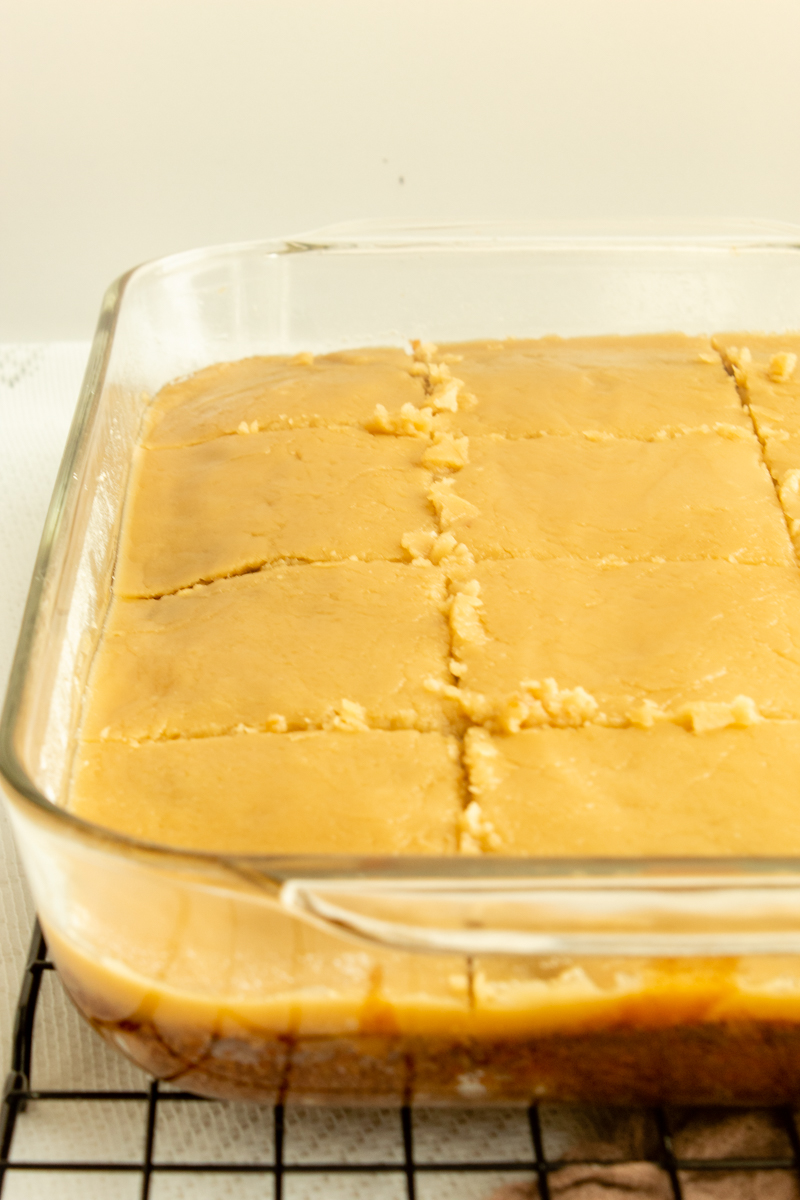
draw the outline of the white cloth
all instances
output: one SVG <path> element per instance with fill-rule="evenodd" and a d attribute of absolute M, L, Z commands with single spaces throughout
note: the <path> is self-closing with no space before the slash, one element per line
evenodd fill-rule
<path fill-rule="evenodd" d="M 0 344 L 0 690 L 4 693 L 43 525 L 88 356 L 89 342 L 28 345 Z M 10 1041 L 14 1009 L 33 919 L 32 905 L 21 873 L 4 809 L 0 814 L 0 912 L 3 934 L 0 940 L 0 1069 L 3 1079 L 8 1068 Z"/>

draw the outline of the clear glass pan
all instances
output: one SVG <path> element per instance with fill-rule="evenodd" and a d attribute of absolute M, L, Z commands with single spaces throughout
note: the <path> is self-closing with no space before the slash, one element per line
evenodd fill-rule
<path fill-rule="evenodd" d="M 146 264 L 118 280 L 108 291 L 38 557 L 0 731 L 0 775 L 40 916 L 65 983 L 82 1011 L 103 1034 L 153 1072 L 209 1095 L 355 1102 L 527 1102 L 542 1095 L 605 1100 L 770 1102 L 793 1097 L 800 1069 L 800 859 L 647 860 L 255 858 L 190 853 L 137 842 L 80 821 L 63 808 L 85 682 L 107 607 L 131 454 L 147 400 L 163 383 L 213 362 L 256 354 L 490 336 L 800 328 L 800 230 L 767 224 L 633 230 L 519 227 L 344 227 L 281 242 L 211 248 Z"/>

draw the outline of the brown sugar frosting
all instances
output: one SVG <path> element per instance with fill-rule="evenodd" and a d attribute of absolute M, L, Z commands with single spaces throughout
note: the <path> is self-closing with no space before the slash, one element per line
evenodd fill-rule
<path fill-rule="evenodd" d="M 74 810 L 106 824 L 137 832 L 136 794 L 143 793 L 141 836 L 197 844 L 200 815 L 226 805 L 232 849 L 295 849 L 304 839 L 268 816 L 272 805 L 283 812 L 292 755 L 303 757 L 305 809 L 359 824 L 357 796 L 309 762 L 360 762 L 374 794 L 391 796 L 366 840 L 375 852 L 457 852 L 482 853 L 561 853 L 559 840 L 504 834 L 500 810 L 521 811 L 517 791 L 485 792 L 475 775 L 480 734 L 510 763 L 522 746 L 573 745 L 593 770 L 647 796 L 658 784 L 615 763 L 667 753 L 690 774 L 706 756 L 780 744 L 791 762 L 800 718 L 800 574 L 790 534 L 797 538 L 793 437 L 789 427 L 758 424 L 753 396 L 762 376 L 791 396 L 791 348 L 762 337 L 749 357 L 728 353 L 731 337 L 648 336 L 494 341 L 362 350 L 218 364 L 163 389 L 149 411 L 126 513 L 114 599 L 93 674 L 72 798 Z M 688 804 L 675 853 L 721 852 L 722 845 L 768 845 L 772 819 L 766 809 L 736 832 L 737 808 L 721 785 L 707 790 L 707 811 Z M 417 840 L 391 816 L 401 790 L 384 794 L 371 765 L 385 744 L 385 768 L 401 753 L 408 796 L 424 796 L 433 769 L 437 801 L 422 820 Z M 513 775 L 547 807 L 537 780 L 574 777 L 575 764 L 535 757 Z M 222 788 L 238 753 L 273 780 L 264 790 Z M 617 805 L 612 820 L 631 823 L 615 844 L 636 846 L 642 807 Z M 342 844 L 309 816 L 305 824 L 316 848 L 334 851 Z M 614 787 L 597 790 L 597 829 L 612 815 Z M 163 795 L 147 762 L 174 763 Z M 708 830 L 724 810 L 728 833 L 709 843 Z M 648 816 L 649 837 L 670 810 L 667 802 Z"/>

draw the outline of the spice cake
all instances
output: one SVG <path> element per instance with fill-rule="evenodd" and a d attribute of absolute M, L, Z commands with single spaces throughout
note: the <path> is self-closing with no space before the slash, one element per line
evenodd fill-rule
<path fill-rule="evenodd" d="M 111 608 L 93 672 L 70 800 L 76 814 L 148 841 L 226 852 L 555 856 L 800 854 L 800 817 L 795 798 L 800 756 L 800 389 L 796 368 L 800 337 L 670 335 L 494 341 L 247 360 L 217 365 L 165 387 L 151 405 L 132 473 Z M 742 1063 L 763 1038 L 759 1020 L 783 1018 L 754 982 L 719 964 L 597 963 L 433 958 L 413 987 L 398 955 L 372 949 L 369 969 L 330 966 L 328 1001 L 302 991 L 295 948 L 278 999 L 250 1012 L 233 1003 L 255 1066 L 193 1067 L 175 1040 L 220 1020 L 178 1006 L 169 1026 L 177 1075 L 210 1094 L 258 1094 L 268 1069 L 305 1096 L 391 1095 L 506 1099 L 548 1094 L 655 1100 L 662 1096 L 663 1059 L 684 1075 L 687 1100 L 704 1091 L 702 1057 L 743 1020 Z M 155 1010 L 143 991 L 130 1051 L 154 1069 Z M 120 1024 L 97 1015 L 83 964 L 71 989 L 94 1022 L 119 1041 Z M 781 1056 L 800 1060 L 800 1024 L 792 1020 L 768 1084 L 747 1096 L 774 1095 Z M 622 1071 L 620 1055 L 643 1030 L 654 1035 Z"/>

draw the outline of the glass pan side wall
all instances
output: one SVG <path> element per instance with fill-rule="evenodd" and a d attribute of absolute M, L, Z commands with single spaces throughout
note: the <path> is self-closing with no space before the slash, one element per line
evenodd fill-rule
<path fill-rule="evenodd" d="M 63 793 L 71 740 L 91 654 L 101 628 L 130 454 L 146 398 L 167 380 L 213 361 L 246 355 L 427 338 L 649 330 L 800 326 L 800 254 L 793 246 L 753 245 L 587 242 L 579 246 L 516 240 L 512 246 L 484 241 L 471 244 L 359 243 L 298 251 L 264 243 L 202 251 L 154 263 L 133 273 L 124 290 L 92 425 L 82 432 L 81 478 L 73 482 L 55 538 L 51 571 L 41 592 L 30 661 L 37 668 L 24 674 L 24 695 L 11 700 L 14 743 L 33 783 L 54 799 Z"/>

